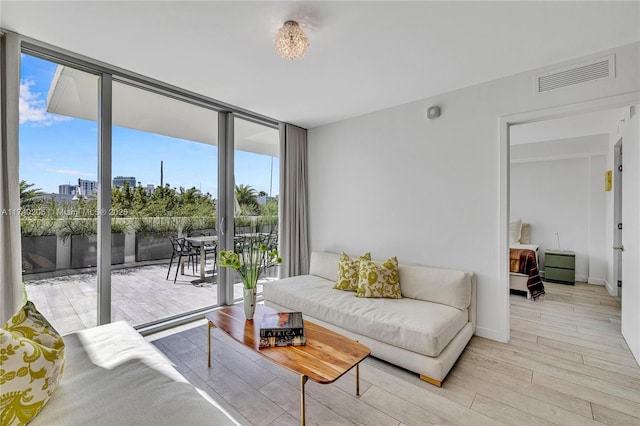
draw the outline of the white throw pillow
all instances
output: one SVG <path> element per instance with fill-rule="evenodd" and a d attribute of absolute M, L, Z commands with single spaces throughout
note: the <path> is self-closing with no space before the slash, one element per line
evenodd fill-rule
<path fill-rule="evenodd" d="M 530 244 L 530 224 L 526 223 L 522 223 L 521 230 L 521 236 L 519 242 L 522 244 Z"/>
<path fill-rule="evenodd" d="M 510 222 L 509 233 L 509 243 L 511 244 L 520 242 L 522 223 L 521 219 L 519 217 L 517 220 L 513 221 Z"/>

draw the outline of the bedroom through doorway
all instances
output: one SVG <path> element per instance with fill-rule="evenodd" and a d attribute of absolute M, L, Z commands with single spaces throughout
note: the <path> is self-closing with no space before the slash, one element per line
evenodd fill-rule
<path fill-rule="evenodd" d="M 530 329 L 533 320 L 551 336 L 560 339 L 564 335 L 580 331 L 583 310 L 595 302 L 602 324 L 594 323 L 586 326 L 613 326 L 619 333 L 621 321 L 621 301 L 608 296 L 619 296 L 617 283 L 622 273 L 622 209 L 623 201 L 621 164 L 622 158 L 622 136 L 634 110 L 631 105 L 588 112 L 578 112 L 568 116 L 512 125 L 509 130 L 509 290 L 510 332 L 512 339 L 528 338 L 524 331 Z M 544 303 L 546 314 L 534 313 L 532 303 Z"/>

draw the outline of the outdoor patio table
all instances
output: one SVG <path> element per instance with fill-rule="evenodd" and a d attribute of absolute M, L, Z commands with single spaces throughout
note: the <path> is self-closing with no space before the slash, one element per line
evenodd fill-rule
<path fill-rule="evenodd" d="M 209 243 L 218 242 L 218 235 L 212 235 L 210 236 L 199 236 L 185 237 L 185 240 L 191 243 L 196 244 L 200 246 L 200 278 L 199 282 L 205 282 L 205 265 L 206 261 L 205 250 L 205 245 Z"/>

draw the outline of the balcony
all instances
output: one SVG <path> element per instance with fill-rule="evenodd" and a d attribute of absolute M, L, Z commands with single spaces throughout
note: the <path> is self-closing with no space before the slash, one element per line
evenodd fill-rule
<path fill-rule="evenodd" d="M 148 226 L 141 230 L 140 219 L 116 219 L 124 232 L 112 235 L 111 303 L 112 321 L 124 320 L 135 326 L 145 325 L 207 308 L 218 304 L 217 271 L 213 254 L 207 255 L 204 271 L 206 280 L 201 282 L 200 263 L 186 259 L 180 268 L 175 258 L 169 271 L 169 266 L 172 250 L 168 235 L 176 236 L 201 233 L 214 234 L 215 229 L 193 229 L 193 223 L 209 223 L 201 218 L 144 218 L 147 224 L 155 224 L 154 228 Z M 52 323 L 62 334 L 97 325 L 97 311 L 96 236 L 91 234 L 71 235 L 67 232 L 71 228 L 78 230 L 89 228 L 86 218 L 58 220 L 58 235 L 32 236 L 23 236 L 23 275 L 27 296 Z M 237 218 L 237 224 L 254 224 L 249 226 L 238 226 L 238 232 L 260 229 L 261 232 L 275 232 L 277 217 L 268 218 L 255 216 Z M 242 283 L 237 278 L 234 287 L 234 300 L 242 299 Z M 277 277 L 277 268 L 273 268 L 260 279 L 262 283 Z M 34 231 L 33 225 L 24 227 L 28 231 Z M 259 296 L 262 291 L 261 283 L 257 288 Z M 170 231 L 169 223 L 175 224 Z"/>

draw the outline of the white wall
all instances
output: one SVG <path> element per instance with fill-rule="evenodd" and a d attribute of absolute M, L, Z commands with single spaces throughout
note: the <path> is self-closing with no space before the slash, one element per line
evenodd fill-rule
<path fill-rule="evenodd" d="M 606 258 L 604 253 L 605 203 L 604 181 L 605 155 L 594 155 L 577 158 L 566 158 L 537 161 L 511 163 L 511 218 L 520 218 L 531 225 L 531 242 L 540 245 L 541 270 L 544 270 L 546 249 L 573 250 L 576 254 L 576 280 L 603 285 L 606 277 Z M 560 247 L 555 233 L 559 233 Z"/>
<path fill-rule="evenodd" d="M 608 265 L 607 254 L 610 250 L 611 246 L 607 244 L 605 231 L 607 226 L 606 217 L 606 194 L 605 187 L 606 155 L 590 156 L 590 182 L 589 187 L 590 191 L 589 202 L 589 243 L 588 247 L 589 257 L 589 272 L 587 282 L 593 284 L 604 285 L 606 280 Z"/>
<path fill-rule="evenodd" d="M 309 180 L 310 236 L 312 250 L 343 250 L 354 253 L 370 250 L 375 257 L 398 255 L 399 260 L 474 271 L 478 280 L 478 319 L 477 334 L 504 341 L 508 338 L 508 299 L 501 285 L 500 259 L 504 254 L 500 249 L 500 117 L 512 114 L 638 91 L 640 42 L 603 53 L 615 53 L 617 78 L 592 84 L 587 83 L 539 95 L 533 93 L 533 72 L 521 74 L 309 130 Z M 435 104 L 441 105 L 442 116 L 434 120 L 426 120 L 426 108 Z M 390 75 L 389 88 L 395 83 Z"/>

